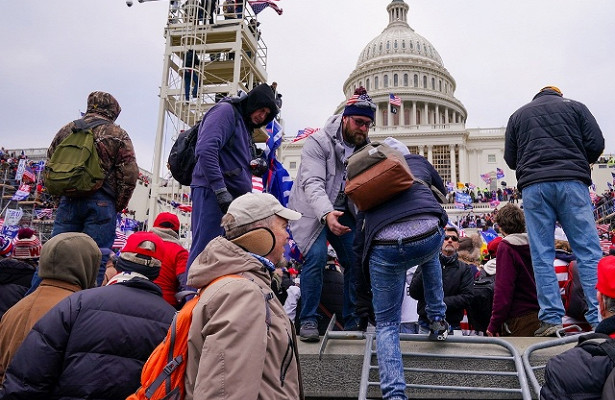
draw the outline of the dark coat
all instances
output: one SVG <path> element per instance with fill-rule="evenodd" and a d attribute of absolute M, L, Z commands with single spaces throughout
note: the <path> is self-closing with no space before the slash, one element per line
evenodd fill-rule
<path fill-rule="evenodd" d="M 540 395 L 541 400 L 598 400 L 602 398 L 602 391 L 605 381 L 614 367 L 615 364 L 605 352 L 599 348 L 599 343 L 605 339 L 615 337 L 615 315 L 602 321 L 596 329 L 596 333 L 581 336 L 577 346 L 551 358 L 548 362 L 545 369 L 545 383 L 541 390 Z M 601 339 L 594 343 L 590 339 L 596 339 Z"/>
<path fill-rule="evenodd" d="M 545 90 L 538 93 L 531 102 L 517 110 L 510 118 L 506 129 L 504 158 L 508 166 L 516 172 L 519 190 L 531 184 L 540 182 L 568 180 L 578 180 L 591 186 L 591 174 L 590 165 L 596 161 L 604 149 L 604 137 L 595 119 L 586 106 L 579 102 L 565 98 L 553 90 Z"/>
<path fill-rule="evenodd" d="M 22 261 L 10 258 L 0 259 L 0 319 L 5 312 L 22 298 L 30 287 L 35 268 L 29 264 Z"/>
<path fill-rule="evenodd" d="M 472 271 L 469 265 L 457 259 L 451 263 L 446 263 L 441 255 L 440 260 L 442 267 L 442 274 L 444 297 L 444 302 L 447 306 L 446 315 L 447 322 L 453 327 L 459 327 L 464 315 L 464 311 L 470 304 L 473 292 L 473 283 L 474 281 Z M 422 269 L 419 265 L 414 275 L 409 287 L 410 296 L 418 300 L 417 311 L 419 315 L 419 319 L 423 321 L 428 321 L 425 309 L 424 289 L 422 275 Z"/>
<path fill-rule="evenodd" d="M 355 238 L 355 251 L 358 259 L 363 264 L 367 263 L 369 251 L 374 237 L 383 227 L 411 216 L 422 214 L 429 214 L 439 218 L 440 226 L 444 227 L 448 221 L 448 216 L 428 186 L 432 185 L 442 193 L 446 193 L 442 179 L 432 165 L 422 156 L 413 154 L 405 155 L 406 161 L 415 178 L 422 180 L 425 184 L 416 182 L 409 188 L 388 201 L 367 211 L 358 213 L 357 227 L 361 227 L 357 231 Z"/>
<path fill-rule="evenodd" d="M 35 324 L 14 357 L 6 373 L 4 400 L 19 399 L 124 399 L 139 387 L 142 366 L 153 350 L 163 340 L 176 310 L 163 300 L 160 289 L 153 283 L 144 279 L 134 279 L 127 282 L 77 292 L 61 301 Z"/>

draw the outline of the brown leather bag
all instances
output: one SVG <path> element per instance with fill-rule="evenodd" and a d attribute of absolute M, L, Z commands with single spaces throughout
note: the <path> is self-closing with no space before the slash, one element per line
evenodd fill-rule
<path fill-rule="evenodd" d="M 349 157 L 347 168 L 347 180 L 345 188 L 345 192 L 355 204 L 359 210 L 366 211 L 385 202 L 401 192 L 411 187 L 414 182 L 414 178 L 403 155 L 397 150 L 385 144 L 374 142 L 368 144 Z"/>

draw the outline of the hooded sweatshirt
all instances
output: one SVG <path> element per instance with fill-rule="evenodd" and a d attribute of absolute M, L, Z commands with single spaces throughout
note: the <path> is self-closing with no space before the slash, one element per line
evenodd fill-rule
<path fill-rule="evenodd" d="M 103 119 L 109 122 L 92 129 L 101 167 L 105 174 L 105 179 L 101 190 L 115 200 L 115 207 L 118 212 L 126 207 L 135 188 L 139 173 L 134 150 L 131 140 L 127 132 L 118 125 L 114 124 L 121 111 L 119 104 L 111 94 L 97 91 L 90 94 L 87 101 L 87 111 L 83 118 L 87 122 Z M 75 126 L 74 122 L 70 122 L 58 131 L 47 152 L 47 157 L 50 158 L 59 144 L 72 133 Z"/>
<path fill-rule="evenodd" d="M 35 291 L 18 302 L 6 312 L 0 324 L 0 381 L 2 381 L 8 364 L 34 324 L 61 300 L 73 293 L 83 289 L 94 287 L 102 255 L 94 241 L 87 234 L 70 232 L 60 234 L 51 239 L 43 246 L 39 262 L 39 275 L 43 280 Z"/>
<path fill-rule="evenodd" d="M 193 317 L 189 332 L 186 377 L 186 400 L 201 399 L 300 399 L 300 381 L 294 334 L 289 320 L 282 306 L 270 289 L 271 277 L 264 265 L 254 256 L 222 237 L 217 237 L 211 241 L 189 268 L 187 285 L 197 288 L 203 288 L 220 276 L 236 274 L 241 277 L 228 277 L 217 281 L 203 291 L 193 313 Z"/>
<path fill-rule="evenodd" d="M 526 232 L 507 235 L 498 246 L 497 255 L 497 271 L 494 292 L 492 315 L 488 330 L 493 333 L 499 332 L 502 324 L 511 318 L 520 317 L 539 310 L 537 298 L 536 286 L 531 259 L 528 236 Z"/>

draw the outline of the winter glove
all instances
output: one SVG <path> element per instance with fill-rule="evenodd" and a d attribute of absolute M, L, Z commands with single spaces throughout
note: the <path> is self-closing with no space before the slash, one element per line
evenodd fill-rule
<path fill-rule="evenodd" d="M 233 200 L 233 198 L 226 188 L 222 189 L 219 189 L 221 190 L 215 192 L 218 204 L 223 214 L 226 214 L 228 210 L 230 204 Z"/>

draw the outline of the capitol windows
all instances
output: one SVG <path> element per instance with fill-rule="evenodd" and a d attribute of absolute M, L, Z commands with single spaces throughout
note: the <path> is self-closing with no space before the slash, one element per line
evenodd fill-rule
<path fill-rule="evenodd" d="M 398 42 L 396 39 L 394 42 L 394 49 L 397 49 L 398 47 Z"/>
<path fill-rule="evenodd" d="M 383 87 L 386 88 L 389 86 L 389 82 L 388 75 L 384 75 L 383 80 Z"/>
<path fill-rule="evenodd" d="M 387 53 L 390 49 L 390 42 L 388 41 L 387 40 L 386 47 Z"/>
<path fill-rule="evenodd" d="M 435 90 L 435 78 L 432 77 L 431 80 L 431 89 L 434 90 Z"/>
<path fill-rule="evenodd" d="M 405 87 L 406 85 L 406 88 L 409 84 L 408 74 L 407 73 L 403 75 L 403 83 Z"/>
<path fill-rule="evenodd" d="M 379 45 L 379 52 L 382 53 L 382 47 L 383 47 L 381 42 Z"/>
<path fill-rule="evenodd" d="M 413 49 L 413 42 L 409 42 L 409 46 L 412 51 Z"/>
<path fill-rule="evenodd" d="M 379 80 L 377 76 L 374 79 L 374 89 L 378 89 L 379 84 Z"/>
<path fill-rule="evenodd" d="M 297 162 L 295 161 L 291 161 L 289 164 L 289 168 L 292 169 L 296 169 L 297 167 Z"/>
<path fill-rule="evenodd" d="M 423 76 L 423 88 L 427 88 L 427 76 Z"/>
<path fill-rule="evenodd" d="M 413 81 L 413 85 L 414 87 L 418 87 L 419 83 L 418 82 L 418 74 L 414 74 Z"/>
<path fill-rule="evenodd" d="M 443 81 L 439 80 L 439 91 L 442 92 L 442 82 Z"/>
<path fill-rule="evenodd" d="M 494 163 L 492 164 L 496 163 L 496 155 L 494 154 L 488 154 L 488 163 Z"/>
<path fill-rule="evenodd" d="M 405 49 L 406 47 L 406 45 L 405 40 L 402 40 L 402 49 Z"/>
<path fill-rule="evenodd" d="M 393 86 L 396 87 L 399 85 L 398 78 L 398 74 L 394 74 L 393 77 Z"/>
<path fill-rule="evenodd" d="M 366 80 L 366 90 L 369 91 L 370 89 L 370 82 L 369 78 L 367 79 Z"/>

